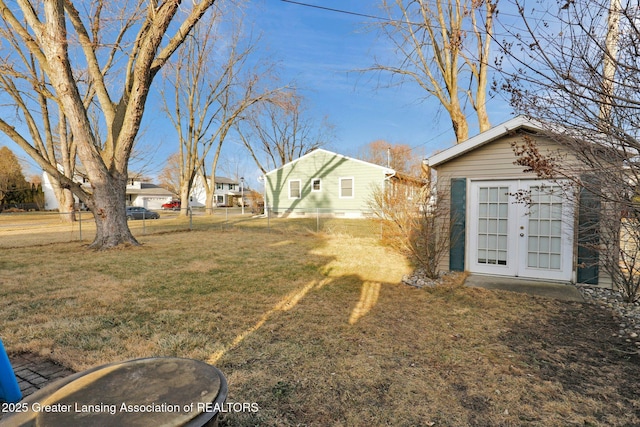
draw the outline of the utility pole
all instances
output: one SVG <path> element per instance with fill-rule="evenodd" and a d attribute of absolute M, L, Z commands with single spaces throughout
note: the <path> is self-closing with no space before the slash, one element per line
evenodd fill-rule
<path fill-rule="evenodd" d="M 242 177 L 240 178 L 241 182 L 241 201 L 242 215 L 246 214 L 245 213 L 245 209 L 244 192 L 244 177 Z"/>
<path fill-rule="evenodd" d="M 600 101 L 599 117 L 601 126 L 606 128 L 611 120 L 611 112 L 613 105 L 613 94 L 618 52 L 619 34 L 620 6 L 620 0 L 610 0 L 610 5 L 608 19 L 603 62 L 602 77 L 602 93 Z"/>

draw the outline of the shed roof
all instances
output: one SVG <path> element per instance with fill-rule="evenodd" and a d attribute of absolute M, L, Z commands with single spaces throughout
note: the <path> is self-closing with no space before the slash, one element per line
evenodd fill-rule
<path fill-rule="evenodd" d="M 525 116 L 520 115 L 475 136 L 452 147 L 434 155 L 428 159 L 429 166 L 436 167 L 476 149 L 486 144 L 520 129 L 524 129 L 537 132 L 542 131 L 542 125 L 538 122 Z"/>

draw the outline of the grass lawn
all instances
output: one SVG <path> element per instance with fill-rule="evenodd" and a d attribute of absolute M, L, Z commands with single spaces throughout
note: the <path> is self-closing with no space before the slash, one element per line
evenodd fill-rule
<path fill-rule="evenodd" d="M 467 288 L 452 283 L 431 289 L 416 289 L 400 284 L 401 276 L 411 271 L 407 261 L 371 238 L 230 228 L 230 229 L 143 235 L 141 247 L 103 252 L 89 251 L 76 242 L 3 249 L 0 256 L 0 334 L 9 353 L 35 352 L 76 370 L 125 359 L 154 356 L 181 356 L 216 364 L 228 377 L 230 402 L 257 403 L 260 411 L 222 414 L 220 426 L 432 426 L 617 426 L 640 425 L 640 365 L 631 345 L 611 337 L 618 325 L 609 312 L 594 306 L 536 298 L 524 295 Z"/>

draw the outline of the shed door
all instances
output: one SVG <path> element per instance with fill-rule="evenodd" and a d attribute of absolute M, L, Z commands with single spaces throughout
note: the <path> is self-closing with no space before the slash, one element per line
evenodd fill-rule
<path fill-rule="evenodd" d="M 471 183 L 469 227 L 470 225 L 468 257 L 471 272 L 565 281 L 571 280 L 573 259 L 573 211 L 572 206 L 562 188 L 556 184 L 545 181 L 511 180 L 513 181 L 476 181 Z"/>

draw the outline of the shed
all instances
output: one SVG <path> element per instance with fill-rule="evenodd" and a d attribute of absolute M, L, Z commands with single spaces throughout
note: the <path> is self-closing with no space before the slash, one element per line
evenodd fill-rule
<path fill-rule="evenodd" d="M 577 244 L 590 238 L 585 223 L 586 215 L 581 215 L 580 201 L 590 197 L 580 190 L 569 191 L 570 185 L 563 185 L 562 177 L 540 178 L 533 172 L 526 172 L 524 167 L 517 165 L 512 143 L 521 144 L 525 135 L 532 139 L 542 154 L 563 153 L 563 147 L 546 137 L 540 124 L 523 116 L 519 116 L 430 157 L 427 164 L 436 171 L 438 187 L 448 200 L 442 202 L 449 205 L 450 237 L 449 252 L 442 262 L 440 269 L 490 275 L 518 277 L 564 282 L 598 284 L 611 281 L 598 266 L 598 254 Z M 578 161 L 564 149 L 568 161 Z"/>

